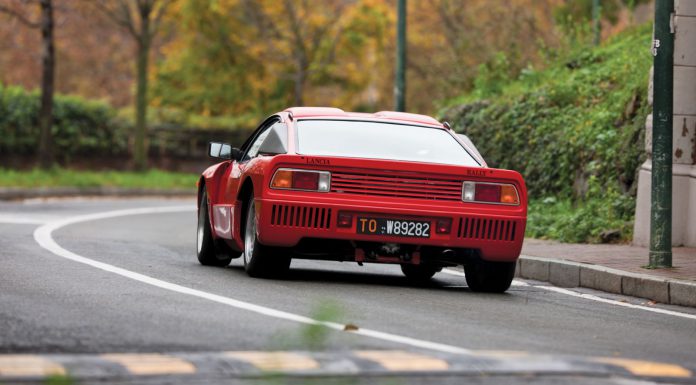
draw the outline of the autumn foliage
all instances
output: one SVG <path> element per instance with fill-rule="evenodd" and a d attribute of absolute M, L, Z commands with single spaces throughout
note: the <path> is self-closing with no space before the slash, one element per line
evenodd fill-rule
<path fill-rule="evenodd" d="M 330 105 L 352 110 L 372 111 L 392 108 L 395 14 L 395 2 L 384 0 L 174 0 L 162 20 L 161 32 L 152 42 L 151 54 L 149 104 L 157 110 L 174 110 L 193 115 L 250 117 L 249 121 L 290 105 Z M 408 22 L 407 109 L 415 112 L 432 113 L 438 108 L 437 101 L 454 97 L 471 91 L 480 72 L 491 66 L 503 66 L 504 75 L 514 80 L 523 69 L 543 67 L 553 52 L 571 44 L 579 44 L 577 37 L 587 19 L 587 1 L 539 0 L 492 1 L 488 0 L 419 0 L 408 2 Z M 55 0 L 57 69 L 56 88 L 59 92 L 106 100 L 117 107 L 130 106 L 134 96 L 134 43 L 125 30 L 112 23 L 87 0 Z M 39 85 L 40 63 L 40 36 L 14 18 L 0 13 L 0 83 L 35 88 Z M 635 2 L 602 0 L 607 8 L 605 35 L 612 34 L 633 20 L 629 9 Z M 39 11 L 22 0 L 7 0 L 7 4 L 30 16 Z"/>

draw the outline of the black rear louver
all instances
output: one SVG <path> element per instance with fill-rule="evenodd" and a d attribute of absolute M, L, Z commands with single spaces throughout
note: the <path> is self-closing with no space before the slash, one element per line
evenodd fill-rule
<path fill-rule="evenodd" d="M 330 229 L 331 209 L 310 207 L 311 206 L 279 205 L 274 204 L 272 208 L 271 224 L 275 226 L 281 226 L 318 229 Z"/>
<path fill-rule="evenodd" d="M 516 221 L 475 218 L 464 217 L 459 219 L 459 229 L 458 234 L 459 238 L 501 241 L 514 241 L 515 237 L 517 224 Z"/>

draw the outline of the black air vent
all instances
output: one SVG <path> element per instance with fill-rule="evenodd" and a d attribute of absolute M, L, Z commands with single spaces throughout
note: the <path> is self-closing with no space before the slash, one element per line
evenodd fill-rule
<path fill-rule="evenodd" d="M 475 218 L 464 217 L 459 219 L 459 229 L 458 234 L 459 238 L 472 239 L 493 240 L 498 241 L 514 241 L 517 224 L 516 221 Z"/>
<path fill-rule="evenodd" d="M 275 226 L 280 226 L 319 229 L 330 229 L 331 209 L 318 208 L 307 206 L 283 205 L 277 205 L 273 204 L 272 211 L 271 224 Z"/>

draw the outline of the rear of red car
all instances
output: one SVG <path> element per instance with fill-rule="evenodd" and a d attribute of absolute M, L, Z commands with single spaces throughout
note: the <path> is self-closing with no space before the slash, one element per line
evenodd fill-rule
<path fill-rule="evenodd" d="M 273 159 L 272 172 L 267 175 L 262 196 L 256 201 L 259 212 L 259 241 L 272 246 L 293 247 L 321 256 L 320 247 L 312 246 L 329 244 L 326 240 L 339 241 L 325 254 L 332 259 L 341 259 L 341 253 L 346 260 L 354 257 L 356 261 L 406 263 L 430 262 L 460 264 L 471 257 L 485 260 L 515 262 L 520 253 L 526 222 L 526 190 L 521 176 L 513 171 L 435 164 L 348 158 L 281 155 Z M 294 173 L 300 184 L 297 188 L 288 187 L 276 188 L 279 178 L 288 178 L 287 173 Z M 330 185 L 325 192 L 307 190 L 317 189 L 319 180 L 309 174 L 330 175 Z"/>
<path fill-rule="evenodd" d="M 224 238 L 243 253 L 245 269 L 252 276 L 278 275 L 289 268 L 291 258 L 298 258 L 399 264 L 407 278 L 426 281 L 445 266 L 464 265 L 468 286 L 475 291 L 503 292 L 510 286 L 523 241 L 527 215 L 527 192 L 521 175 L 513 171 L 488 168 L 469 140 L 458 136 L 446 125 L 426 116 L 389 112 L 358 114 L 323 108 L 295 108 L 268 119 L 237 153 L 231 166 L 222 175 L 223 204 L 213 204 L 214 237 L 199 231 L 200 239 Z M 223 264 L 230 259 L 215 259 L 215 251 L 207 254 L 199 250 L 217 250 L 217 247 L 198 249 L 204 263 Z M 206 221 L 205 210 L 199 210 L 199 230 Z M 213 182 L 214 170 L 205 174 Z"/>
<path fill-rule="evenodd" d="M 269 245 L 294 248 L 295 253 L 308 256 L 376 262 L 439 266 L 466 264 L 474 261 L 514 263 L 520 254 L 526 224 L 527 194 L 523 179 L 518 172 L 488 168 L 480 157 L 450 129 L 429 117 L 389 112 L 366 117 L 354 114 L 312 117 L 289 117 L 289 155 L 275 155 L 266 169 L 263 191 L 257 202 L 259 217 L 258 235 L 260 242 Z"/>

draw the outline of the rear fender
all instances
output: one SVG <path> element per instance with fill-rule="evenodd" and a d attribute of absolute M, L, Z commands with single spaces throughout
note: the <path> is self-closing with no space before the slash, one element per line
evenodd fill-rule
<path fill-rule="evenodd" d="M 225 173 L 229 167 L 230 163 L 228 162 L 222 162 L 209 167 L 203 172 L 201 178 L 205 184 L 208 196 L 208 201 L 211 205 L 219 202 L 219 197 L 222 192 L 223 185 L 222 180 Z"/>
<path fill-rule="evenodd" d="M 234 205 L 233 216 L 234 216 L 232 229 L 233 233 L 232 240 L 238 248 L 243 250 L 244 246 L 244 235 L 248 207 L 247 207 L 249 198 L 254 194 L 254 190 L 252 178 L 249 176 L 244 179 L 241 185 Z"/>
<path fill-rule="evenodd" d="M 229 162 L 221 162 L 210 167 L 203 172 L 198 183 L 198 206 L 200 209 L 200 203 L 203 197 L 202 196 L 203 188 L 206 188 L 208 207 L 208 216 L 210 223 L 211 229 L 215 229 L 215 222 L 213 212 L 213 206 L 218 203 L 221 192 L 221 188 L 225 185 L 222 182 L 225 172 L 229 166 Z M 219 238 L 215 231 L 212 231 L 212 235 L 215 240 Z"/>

